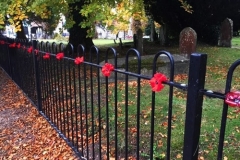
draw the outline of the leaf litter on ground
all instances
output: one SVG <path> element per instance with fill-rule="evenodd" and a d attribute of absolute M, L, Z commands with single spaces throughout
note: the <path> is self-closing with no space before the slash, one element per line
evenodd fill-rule
<path fill-rule="evenodd" d="M 0 67 L 0 159 L 45 159 L 74 160 L 79 158 L 76 155 L 66 143 L 66 142 L 59 137 L 58 134 L 44 118 L 39 114 L 37 110 L 24 94 L 12 81 Z"/>

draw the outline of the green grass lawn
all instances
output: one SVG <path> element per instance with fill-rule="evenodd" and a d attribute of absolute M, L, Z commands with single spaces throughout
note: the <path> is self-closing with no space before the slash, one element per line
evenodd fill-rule
<path fill-rule="evenodd" d="M 117 44 L 115 44 L 113 39 L 93 39 L 94 46 L 95 45 L 100 47 L 103 46 L 117 46 L 120 42 L 121 41 L 117 40 L 116 41 Z M 39 41 L 43 41 L 45 42 L 47 41 L 51 43 L 54 42 L 59 43 L 63 43 L 67 44 L 68 42 L 69 41 L 65 38 L 61 38 L 63 39 L 39 39 Z M 131 40 L 122 40 L 122 43 L 131 42 L 133 41 Z"/>
<path fill-rule="evenodd" d="M 233 37 L 232 40 L 232 45 L 236 46 L 240 46 L 240 37 Z"/>
<path fill-rule="evenodd" d="M 224 93 L 226 81 L 226 76 L 229 68 L 231 64 L 240 58 L 240 49 L 233 48 L 215 47 L 202 47 L 198 48 L 198 52 L 207 53 L 208 57 L 208 62 L 206 80 L 206 88 L 223 93 Z M 215 99 L 205 98 L 203 109 L 203 116 L 201 134 L 201 142 L 200 146 L 203 150 L 204 157 L 207 157 L 207 159 L 214 159 L 217 153 L 216 150 L 219 135 L 222 106 L 223 103 L 222 100 Z M 240 135 L 238 130 L 238 126 L 239 120 L 238 118 L 239 114 L 233 112 L 237 110 L 233 108 L 229 108 L 225 139 L 224 144 L 225 145 L 224 150 L 225 156 L 229 159 L 238 159 L 239 151 L 239 145 Z M 235 71 L 232 83 L 232 90 L 240 90 L 240 84 L 239 77 L 240 69 L 238 66 Z M 238 38 L 234 38 L 233 42 L 240 42 Z"/>
<path fill-rule="evenodd" d="M 112 46 L 113 45 L 114 47 L 115 44 L 113 39 L 93 39 L 93 43 L 97 46 Z M 122 40 L 122 43 L 132 42 L 132 40 Z M 120 41 L 118 40 L 116 40 L 116 43 L 120 43 Z"/>
<path fill-rule="evenodd" d="M 202 53 L 206 53 L 208 56 L 206 82 L 205 88 L 214 91 L 224 93 L 227 73 L 228 69 L 233 62 L 240 58 L 240 50 L 235 48 L 214 47 L 214 46 L 201 45 L 197 47 L 197 52 Z M 219 133 L 223 104 L 223 100 L 205 97 L 203 105 L 202 122 L 200 141 L 199 157 L 206 159 L 216 159 Z M 174 89 L 173 110 L 173 122 L 171 146 L 172 146 L 171 155 L 171 159 L 182 159 L 182 151 L 184 132 L 185 117 L 186 97 L 186 92 L 182 91 L 178 89 Z M 168 87 L 167 87 L 161 92 L 156 94 L 155 125 L 154 156 L 163 160 L 165 156 L 166 146 L 167 128 L 165 124 L 167 120 L 168 96 Z M 151 113 L 151 89 L 148 83 L 144 82 L 141 85 L 141 102 L 140 113 L 141 113 L 140 124 L 141 136 L 140 145 L 143 157 L 148 158 L 149 152 L 146 148 L 149 147 L 150 121 Z M 240 153 L 239 146 L 240 135 L 239 116 L 235 108 L 229 108 L 224 146 L 224 157 L 230 159 L 237 159 Z M 129 129 L 136 127 L 136 115 L 137 111 L 136 104 L 136 86 L 133 85 L 130 89 L 128 93 L 130 103 L 128 107 L 129 119 Z M 232 85 L 232 90 L 240 90 L 240 80 L 239 76 L 240 72 L 240 68 L 238 67 L 235 72 Z M 125 116 L 125 112 L 124 103 L 119 103 L 118 108 L 118 124 L 124 124 Z M 124 145 L 120 143 L 124 140 L 124 125 L 119 125 L 118 129 L 119 147 L 124 147 Z M 120 85 L 118 91 L 118 101 L 123 102 L 126 95 L 124 88 Z M 114 127 L 114 110 L 113 106 L 110 106 L 110 125 Z M 175 78 L 177 82 L 187 83 L 186 75 L 181 78 L 181 76 L 176 74 Z M 112 91 L 109 97 L 109 103 L 114 104 L 115 97 Z M 132 137 L 137 136 L 133 133 L 130 133 Z M 115 90 L 111 86 L 109 90 Z"/>

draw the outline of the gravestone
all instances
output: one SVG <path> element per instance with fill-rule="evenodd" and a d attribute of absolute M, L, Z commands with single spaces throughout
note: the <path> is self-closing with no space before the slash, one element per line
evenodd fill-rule
<path fill-rule="evenodd" d="M 227 47 L 231 47 L 231 43 L 233 32 L 233 21 L 231 19 L 227 18 L 222 22 L 220 30 L 220 33 L 218 45 L 220 46 Z"/>
<path fill-rule="evenodd" d="M 185 28 L 180 32 L 179 47 L 180 54 L 183 54 L 185 57 L 190 58 L 190 55 L 194 52 L 196 51 L 197 38 L 197 34 L 196 33 L 192 28 L 188 27 L 186 28 Z"/>

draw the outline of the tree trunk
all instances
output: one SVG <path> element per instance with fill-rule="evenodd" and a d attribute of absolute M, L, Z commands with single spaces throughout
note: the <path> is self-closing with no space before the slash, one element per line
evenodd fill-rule
<path fill-rule="evenodd" d="M 150 41 L 153 42 L 157 41 L 157 39 L 155 27 L 154 21 L 152 19 L 151 24 L 151 28 Z"/>
<path fill-rule="evenodd" d="M 143 31 L 140 29 L 138 29 L 137 32 L 136 36 L 137 34 L 137 49 L 139 52 L 141 56 L 143 53 Z"/>
<path fill-rule="evenodd" d="M 159 27 L 159 39 L 160 45 L 164 46 L 165 45 L 167 44 L 167 39 L 168 41 L 167 36 L 167 27 L 164 23 L 164 25 L 161 25 L 160 29 Z"/>
<path fill-rule="evenodd" d="M 17 31 L 16 34 L 16 38 L 21 39 L 27 39 L 26 35 L 25 34 L 23 25 L 22 20 L 20 24 L 21 24 L 21 31 Z"/>
<path fill-rule="evenodd" d="M 137 39 L 137 35 L 135 34 L 134 33 L 133 38 L 134 48 L 137 49 L 138 40 Z"/>
<path fill-rule="evenodd" d="M 77 46 L 80 44 L 84 45 L 84 46 L 87 52 L 93 44 L 92 38 L 87 38 L 87 28 L 81 28 L 80 23 L 81 22 L 82 22 L 84 18 L 80 13 L 80 11 L 83 5 L 84 5 L 84 1 L 77 1 L 77 2 L 70 4 L 69 5 L 71 9 L 70 15 L 72 15 L 75 22 L 75 24 L 69 30 L 70 35 L 69 38 L 69 43 L 70 43 L 74 46 L 74 50 L 76 53 L 77 49 Z"/>

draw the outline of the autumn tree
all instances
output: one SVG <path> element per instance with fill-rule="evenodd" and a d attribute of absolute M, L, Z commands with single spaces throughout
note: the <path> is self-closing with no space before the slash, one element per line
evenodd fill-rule
<path fill-rule="evenodd" d="M 91 38 L 87 38 L 87 33 L 88 27 L 84 28 L 78 25 L 87 17 L 83 17 L 80 13 L 80 9 L 81 11 L 83 5 L 88 3 L 86 1 L 72 0 L 59 0 L 61 1 L 43 0 L 1 0 L 0 11 L 0 24 L 2 29 L 8 24 L 15 26 L 15 32 L 17 32 L 17 38 L 26 38 L 23 28 L 22 21 L 28 21 L 47 22 L 49 28 L 55 28 L 59 22 L 61 13 L 67 17 L 67 21 L 66 28 L 69 28 L 70 34 L 69 42 L 73 44 L 76 49 L 78 43 L 84 44 L 87 48 L 93 44 Z"/>
<path fill-rule="evenodd" d="M 25 35 L 19 35 L 20 32 L 19 31 L 23 30 L 23 28 L 22 21 L 27 18 L 26 11 L 23 11 L 22 7 L 26 7 L 26 3 L 25 5 L 22 1 L 17 0 L 15 1 L 1 1 L 0 12 L 1 10 L 0 17 L 0 21 L 1 27 L 4 27 L 5 24 L 8 23 L 15 26 L 15 32 L 17 32 L 17 34 L 23 38 L 26 38 Z"/>
<path fill-rule="evenodd" d="M 82 28 L 88 27 L 88 36 L 91 37 L 94 35 L 95 31 L 94 31 L 96 23 L 100 23 L 105 26 L 109 30 L 116 34 L 120 31 L 126 31 L 130 28 L 130 26 L 133 31 L 138 37 L 138 49 L 142 54 L 142 38 L 143 34 L 142 30 L 144 29 L 147 19 L 145 15 L 143 0 L 134 0 L 130 1 L 126 0 L 121 0 L 113 1 L 109 0 L 103 1 L 94 0 L 89 3 L 85 4 L 80 12 L 86 19 L 80 23 Z"/>
<path fill-rule="evenodd" d="M 0 9 L 0 24 L 3 27 L 8 23 L 14 26 L 17 33 L 23 33 L 22 24 L 23 20 L 29 20 L 29 21 L 37 19 L 39 21 L 47 21 L 52 28 L 58 24 L 60 18 L 60 14 L 65 15 L 67 19 L 66 28 L 69 28 L 70 35 L 69 42 L 73 44 L 75 49 L 79 43 L 84 44 L 87 49 L 93 44 L 91 38 L 95 32 L 95 24 L 100 23 L 107 26 L 106 27 L 114 32 L 122 31 L 126 31 L 129 27 L 129 21 L 131 18 L 131 28 L 138 36 L 139 47 L 138 49 L 142 54 L 142 31 L 144 28 L 147 20 L 144 7 L 143 0 L 94 0 L 85 1 L 81 0 L 62 0 L 58 1 L 46 0 L 0 0 L 1 4 Z M 25 34 L 18 34 L 18 38 L 24 38 Z"/>
<path fill-rule="evenodd" d="M 69 43 L 70 43 L 74 46 L 75 52 L 76 50 L 78 45 L 80 44 L 84 45 L 87 50 L 93 45 L 92 39 L 87 33 L 89 32 L 89 28 L 91 27 L 81 27 L 80 24 L 81 22 L 86 21 L 86 17 L 83 16 L 80 12 L 83 8 L 83 6 L 87 4 L 86 2 L 82 1 L 77 1 L 75 2 L 67 4 L 69 5 L 69 13 L 67 14 L 65 14 L 67 20 L 67 24 L 69 29 L 70 36 L 69 37 Z"/>
<path fill-rule="evenodd" d="M 67 5 L 66 5 L 65 1 L 61 1 L 39 0 L 1 0 L 0 3 L 1 3 L 0 8 L 0 27 L 3 28 L 8 24 L 12 25 L 15 27 L 15 31 L 17 34 L 17 38 L 26 38 L 24 33 L 23 30 L 23 21 L 35 21 L 33 20 L 42 21 L 48 21 L 50 18 L 49 24 L 53 26 L 56 26 L 60 17 L 60 13 L 65 10 Z"/>

